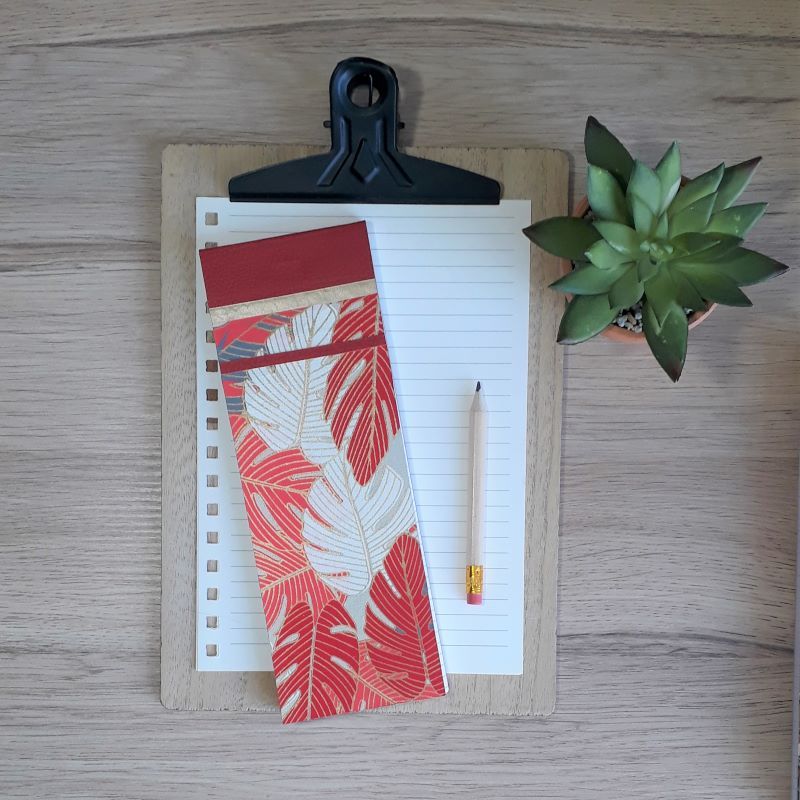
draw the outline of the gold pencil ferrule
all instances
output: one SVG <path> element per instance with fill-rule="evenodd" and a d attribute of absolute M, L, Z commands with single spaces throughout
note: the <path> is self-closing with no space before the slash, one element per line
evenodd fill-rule
<path fill-rule="evenodd" d="M 466 568 L 466 590 L 467 594 L 483 594 L 483 567 L 478 565 L 468 565 Z"/>

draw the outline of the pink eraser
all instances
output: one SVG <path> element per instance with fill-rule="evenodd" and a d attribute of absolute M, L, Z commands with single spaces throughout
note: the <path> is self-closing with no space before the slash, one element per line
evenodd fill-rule
<path fill-rule="evenodd" d="M 467 593 L 467 603 L 470 605 L 482 605 L 482 593 Z"/>

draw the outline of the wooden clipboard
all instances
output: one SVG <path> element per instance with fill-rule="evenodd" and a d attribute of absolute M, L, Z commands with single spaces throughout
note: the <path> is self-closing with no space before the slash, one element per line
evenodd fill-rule
<path fill-rule="evenodd" d="M 196 387 L 194 322 L 195 296 L 195 197 L 229 194 L 231 201 L 272 202 L 338 202 L 497 205 L 504 187 L 506 199 L 531 199 L 534 219 L 566 212 L 568 164 L 563 152 L 528 149 L 397 149 L 399 85 L 393 68 L 374 59 L 355 57 L 339 62 L 330 79 L 331 150 L 299 146 L 173 146 L 164 150 L 162 170 L 162 702 L 169 708 L 277 710 L 272 673 L 197 672 L 194 667 L 196 565 Z M 530 285 L 525 568 L 525 627 L 522 676 L 450 675 L 450 693 L 444 698 L 380 709 L 385 712 L 549 714 L 555 703 L 556 663 L 555 655 L 558 502 L 559 496 L 562 357 L 554 342 L 561 302 L 545 286 L 559 274 L 558 260 L 537 254 Z M 353 93 L 356 86 L 367 89 L 367 103 L 357 103 Z"/>
<path fill-rule="evenodd" d="M 195 199 L 199 196 L 227 196 L 227 182 L 233 174 L 325 151 L 321 148 L 295 145 L 176 145 L 165 148 L 162 160 L 162 583 L 161 700 L 170 709 L 251 710 L 277 712 L 273 673 L 199 672 L 195 670 L 196 414 L 195 356 Z M 428 713 L 546 715 L 554 709 L 556 681 L 556 607 L 563 351 L 554 341 L 563 301 L 546 286 L 559 275 L 559 261 L 537 251 L 532 253 L 530 306 L 526 524 L 524 674 L 517 676 L 450 675 L 450 692 L 443 698 L 381 709 L 380 713 Z M 567 212 L 568 164 L 566 154 L 555 150 L 467 148 L 409 148 L 407 152 L 492 176 L 503 184 L 506 199 L 531 199 L 534 220 Z"/>

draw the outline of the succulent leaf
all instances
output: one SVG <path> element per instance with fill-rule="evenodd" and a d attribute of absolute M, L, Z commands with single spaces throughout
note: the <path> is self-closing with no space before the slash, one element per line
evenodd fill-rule
<path fill-rule="evenodd" d="M 643 330 L 650 349 L 658 362 L 673 382 L 679 380 L 685 361 L 688 338 L 688 321 L 684 310 L 678 303 L 673 301 L 663 323 L 659 323 L 653 310 L 646 303 L 643 307 Z"/>
<path fill-rule="evenodd" d="M 725 169 L 724 164 L 719 164 L 717 167 L 693 179 L 680 188 L 670 206 L 668 212 L 671 218 L 688 206 L 700 199 L 717 191 Z"/>
<path fill-rule="evenodd" d="M 634 224 L 636 231 L 644 236 L 649 236 L 653 234 L 656 223 L 656 217 L 651 209 L 645 201 L 640 199 L 636 194 L 629 193 L 628 200 L 632 212 Z"/>
<path fill-rule="evenodd" d="M 670 204 L 676 195 L 680 187 L 681 177 L 681 162 L 678 142 L 673 142 L 656 167 L 655 171 L 661 183 L 662 193 L 662 201 L 661 206 L 656 212 L 662 213 Z"/>
<path fill-rule="evenodd" d="M 742 242 L 742 239 L 725 234 L 718 234 L 716 233 L 711 235 L 718 240 L 715 244 L 710 247 L 702 248 L 683 256 L 680 260 L 705 262 L 718 261 L 723 259 Z"/>
<path fill-rule="evenodd" d="M 602 269 L 590 264 L 573 270 L 550 285 L 550 287 L 559 291 L 579 295 L 589 295 L 606 294 L 626 270 L 627 264 L 607 269 Z"/>
<path fill-rule="evenodd" d="M 676 252 L 671 261 L 683 260 L 688 261 L 710 261 L 717 260 L 742 242 L 740 238 L 718 233 L 709 234 L 692 232 L 680 235 L 671 240 Z"/>
<path fill-rule="evenodd" d="M 606 128 L 591 115 L 587 120 L 584 140 L 586 157 L 588 163 L 604 169 L 611 173 L 619 182 L 623 188 L 627 186 L 633 167 L 633 159 L 623 144 Z"/>
<path fill-rule="evenodd" d="M 714 234 L 700 233 L 691 231 L 674 236 L 669 240 L 675 249 L 675 259 L 709 249 L 717 245 L 721 240 L 721 236 Z"/>
<path fill-rule="evenodd" d="M 668 271 L 664 269 L 660 269 L 645 283 L 644 290 L 646 301 L 644 305 L 652 308 L 659 326 L 663 324 L 674 300 L 675 292 L 675 286 Z"/>
<path fill-rule="evenodd" d="M 669 221 L 668 214 L 665 212 L 661 214 L 656 223 L 655 229 L 653 233 L 656 238 L 661 239 L 665 239 L 668 234 L 668 227 Z"/>
<path fill-rule="evenodd" d="M 719 262 L 727 274 L 731 276 L 739 286 L 746 286 L 758 283 L 783 273 L 789 269 L 786 265 L 754 251 L 744 248 L 736 248 L 735 250 L 727 252 Z"/>
<path fill-rule="evenodd" d="M 592 264 L 602 269 L 609 269 L 631 261 L 631 257 L 628 253 L 624 253 L 614 248 L 607 242 L 601 238 L 590 247 L 586 252 L 586 256 Z"/>
<path fill-rule="evenodd" d="M 715 200 L 715 196 L 713 193 L 694 202 L 672 217 L 669 222 L 669 230 L 670 238 L 686 233 L 703 231 L 709 223 Z"/>
<path fill-rule="evenodd" d="M 631 257 L 631 259 L 638 257 L 640 253 L 639 248 L 640 242 L 640 238 L 636 231 L 626 225 L 620 223 L 609 221 L 595 221 L 594 226 L 600 233 L 605 241 L 618 251 Z"/>
<path fill-rule="evenodd" d="M 726 168 L 717 191 L 717 199 L 714 210 L 716 212 L 726 209 L 734 203 L 746 188 L 761 161 L 761 156 Z"/>
<path fill-rule="evenodd" d="M 713 214 L 706 228 L 706 232 L 713 232 L 722 233 L 738 237 L 743 239 L 765 212 L 768 203 L 754 203 L 730 207 Z"/>
<path fill-rule="evenodd" d="M 660 214 L 663 194 L 661 182 L 657 174 L 648 166 L 637 160 L 627 188 L 628 197 L 633 194 L 646 203 L 654 215 Z"/>
<path fill-rule="evenodd" d="M 680 271 L 675 270 L 670 272 L 670 276 L 674 283 L 675 287 L 675 298 L 682 308 L 686 308 L 696 311 L 701 311 L 706 310 L 707 304 L 695 287 Z"/>
<path fill-rule="evenodd" d="M 652 278 L 659 269 L 659 264 L 652 261 L 648 255 L 644 255 L 638 260 L 637 268 L 639 280 L 643 283 Z"/>
<path fill-rule="evenodd" d="M 601 332 L 604 328 L 608 326 L 618 313 L 618 309 L 612 309 L 607 295 L 577 295 L 570 301 L 561 320 L 557 337 L 558 342 L 566 344 L 576 344 L 589 339 Z"/>
<path fill-rule="evenodd" d="M 630 219 L 624 195 L 617 180 L 611 173 L 604 169 L 590 164 L 588 168 L 587 181 L 587 196 L 593 212 L 598 218 L 611 220 L 623 223 L 627 223 Z"/>
<path fill-rule="evenodd" d="M 643 284 L 639 281 L 637 268 L 635 264 L 630 264 L 628 267 L 613 285 L 608 293 L 609 301 L 611 306 L 617 308 L 629 308 L 639 301 L 642 297 L 644 289 Z"/>
<path fill-rule="evenodd" d="M 699 294 L 706 300 L 732 306 L 752 306 L 751 302 L 739 288 L 736 281 L 731 275 L 727 274 L 721 262 L 713 263 L 698 263 L 691 264 L 677 264 L 672 267 L 691 282 Z"/>
<path fill-rule="evenodd" d="M 602 237 L 590 222 L 574 217 L 553 217 L 536 223 L 524 229 L 523 233 L 532 241 L 547 252 L 565 259 L 583 259 L 585 252 Z"/>

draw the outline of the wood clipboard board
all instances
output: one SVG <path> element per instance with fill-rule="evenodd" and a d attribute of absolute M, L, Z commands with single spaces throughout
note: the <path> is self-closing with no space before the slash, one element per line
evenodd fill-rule
<path fill-rule="evenodd" d="M 166 147 L 162 159 L 162 520 L 161 701 L 169 709 L 273 711 L 278 716 L 273 673 L 199 672 L 195 670 L 196 494 L 195 267 L 195 199 L 199 196 L 226 196 L 230 176 L 268 165 L 325 152 L 325 148 L 297 145 L 175 145 Z M 378 713 L 453 713 L 457 714 L 546 715 L 554 710 L 556 682 L 556 608 L 563 355 L 554 339 L 564 302 L 546 286 L 560 275 L 559 260 L 537 251 L 531 255 L 527 453 L 524 672 L 520 676 L 449 675 L 450 690 L 446 697 L 380 709 Z M 506 199 L 531 199 L 533 220 L 567 213 L 568 161 L 564 152 L 538 149 L 450 148 L 409 148 L 406 153 L 488 175 L 502 182 Z"/>

